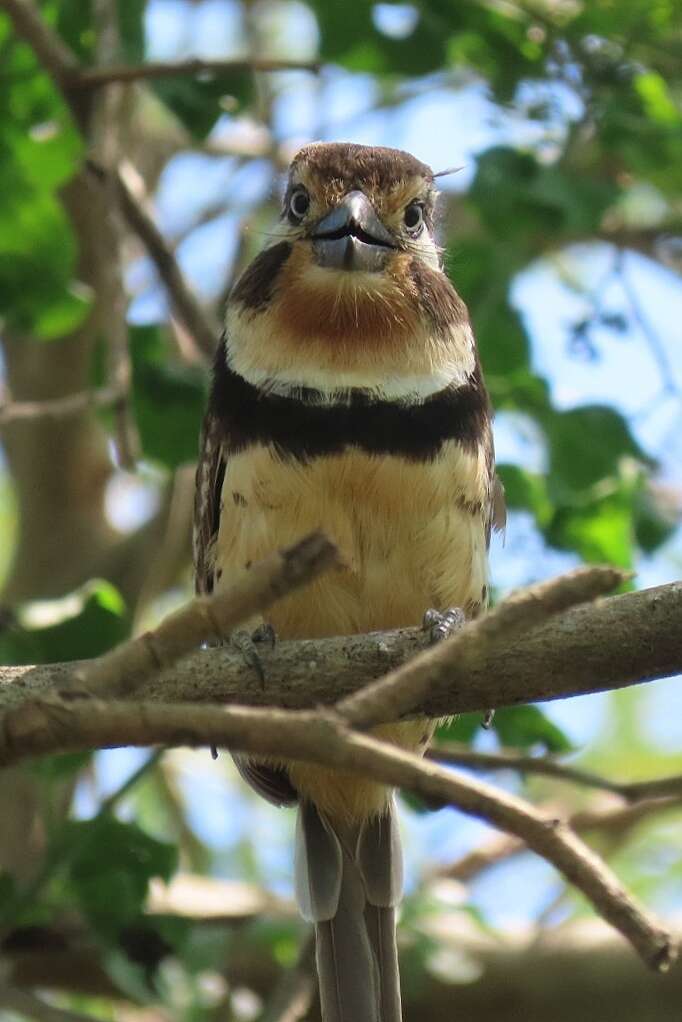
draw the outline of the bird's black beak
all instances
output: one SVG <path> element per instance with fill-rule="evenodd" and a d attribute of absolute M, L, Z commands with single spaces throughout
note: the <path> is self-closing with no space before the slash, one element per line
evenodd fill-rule
<path fill-rule="evenodd" d="M 319 266 L 340 270 L 373 272 L 383 270 L 390 253 L 396 247 L 393 238 L 379 219 L 372 205 L 363 192 L 356 190 L 347 194 L 339 205 L 318 223 L 312 235 L 314 258 Z"/>

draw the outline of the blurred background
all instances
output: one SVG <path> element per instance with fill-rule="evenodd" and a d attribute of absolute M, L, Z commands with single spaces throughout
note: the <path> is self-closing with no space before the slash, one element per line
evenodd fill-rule
<path fill-rule="evenodd" d="M 494 406 L 497 456 L 510 510 L 506 535 L 492 542 L 494 595 L 591 560 L 634 569 L 638 588 L 661 584 L 682 575 L 682 6 L 678 0 L 482 0 L 344 4 L 330 0 L 46 0 L 35 8 L 83 67 L 201 59 L 198 68 L 131 75 L 63 97 L 5 12 L 23 4 L 0 0 L 0 499 L 1 661 L 5 664 L 52 662 L 92 656 L 155 621 L 191 595 L 190 530 L 194 464 L 210 359 L 226 295 L 239 271 L 269 240 L 276 223 L 285 166 L 300 144 L 320 138 L 406 148 L 437 171 L 458 168 L 441 182 L 441 235 L 448 272 L 470 309 Z M 3 773 L 0 794 L 0 957 L 2 976 L 18 988 L 42 987 L 52 1003 L 105 1019 L 316 1019 L 305 957 L 306 932 L 291 905 L 292 813 L 269 808 L 239 782 L 226 755 L 213 762 L 208 752 L 122 750 L 49 759 Z M 589 1019 L 645 1022 L 680 1018 L 682 974 L 655 979 L 547 864 L 472 819 L 401 801 L 408 887 L 400 928 L 407 1019 Z M 493 731 L 481 731 L 479 715 L 462 718 L 439 738 L 491 749 L 560 754 L 568 762 L 623 782 L 682 771 L 682 702 L 678 678 L 620 692 L 498 712 Z M 570 817 L 638 897 L 675 927 L 682 919 L 681 799 L 631 806 L 617 794 L 506 770 L 494 782 Z M 155 246 L 110 183 L 101 187 L 83 166 L 86 155 L 103 167 L 118 167 L 133 202 L 162 232 Z M 190 297 L 166 286 L 170 255 L 188 282 Z"/>

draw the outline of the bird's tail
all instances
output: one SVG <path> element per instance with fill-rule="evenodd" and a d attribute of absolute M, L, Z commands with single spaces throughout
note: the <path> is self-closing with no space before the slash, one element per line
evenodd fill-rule
<path fill-rule="evenodd" d="M 316 954 L 323 1022 L 402 1022 L 395 930 L 395 908 L 402 893 L 402 862 L 399 836 L 392 802 L 385 812 L 341 834 L 310 802 L 301 802 L 297 822 L 296 891 L 302 915 L 315 924 Z"/>

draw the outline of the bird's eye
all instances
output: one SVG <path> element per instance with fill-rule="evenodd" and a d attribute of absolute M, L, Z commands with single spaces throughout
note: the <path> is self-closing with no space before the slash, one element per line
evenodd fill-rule
<path fill-rule="evenodd" d="M 310 204 L 310 199 L 306 189 L 301 186 L 295 189 L 290 197 L 288 207 L 288 216 L 291 223 L 299 223 L 308 211 Z"/>
<path fill-rule="evenodd" d="M 424 223 L 424 208 L 422 203 L 417 201 L 413 201 L 406 207 L 404 215 L 404 221 L 405 225 L 410 232 L 416 233 L 421 230 Z"/>

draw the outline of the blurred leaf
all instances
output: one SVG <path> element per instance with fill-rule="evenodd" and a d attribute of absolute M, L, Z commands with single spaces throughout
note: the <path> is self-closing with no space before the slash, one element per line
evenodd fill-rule
<path fill-rule="evenodd" d="M 547 538 L 556 546 L 577 551 L 584 560 L 593 563 L 608 563 L 624 568 L 632 567 L 634 556 L 634 532 L 631 494 L 619 490 L 609 495 L 577 506 L 566 506 L 559 509 L 546 531 Z"/>
<path fill-rule="evenodd" d="M 172 468 L 197 458 L 198 438 L 206 400 L 207 377 L 202 371 L 179 365 L 169 359 L 164 332 L 158 327 L 132 327 L 130 331 L 134 386 L 134 408 L 145 454 L 150 458 L 158 460 Z"/>
<path fill-rule="evenodd" d="M 434 742 L 456 742 L 470 744 L 481 728 L 483 718 L 483 714 L 479 712 L 459 714 L 439 725 L 434 734 Z"/>
<path fill-rule="evenodd" d="M 501 479 L 505 489 L 506 506 L 511 510 L 528 510 L 533 514 L 539 526 L 546 524 L 552 516 L 553 507 L 549 498 L 547 488 L 547 481 L 545 476 L 530 472 L 516 465 L 506 464 L 497 464 L 497 472 Z"/>
<path fill-rule="evenodd" d="M 35 776 L 47 781 L 59 781 L 73 777 L 91 760 L 93 754 L 89 751 L 84 752 L 69 753 L 52 756 L 46 756 L 28 763 L 25 769 Z"/>
<path fill-rule="evenodd" d="M 147 5 L 146 0 L 116 0 L 119 27 L 122 45 L 123 54 L 127 61 L 134 63 L 141 62 L 145 55 L 144 17 Z"/>
<path fill-rule="evenodd" d="M 617 474 L 620 459 L 628 455 L 643 462 L 651 463 L 635 440 L 624 418 L 613 409 L 605 406 L 591 405 L 553 414 L 546 421 L 545 426 L 550 445 L 550 464 L 549 487 L 550 495 L 557 500 L 581 494 L 590 487 L 604 479 Z"/>
<path fill-rule="evenodd" d="M 0 906 L 4 906 L 10 904 L 16 898 L 17 892 L 16 882 L 11 874 L 4 870 L 0 870 Z"/>
<path fill-rule="evenodd" d="M 76 595 L 82 598 L 78 610 L 56 624 L 42 628 L 11 628 L 0 634 L 0 657 L 4 663 L 17 664 L 48 663 L 81 659 L 98 656 L 126 638 L 129 630 L 129 621 L 120 597 L 109 583 L 100 580 L 88 584 Z"/>
<path fill-rule="evenodd" d="M 536 706 L 528 705 L 502 708 L 496 711 L 493 722 L 493 726 L 502 744 L 506 746 L 527 749 L 534 746 L 540 746 L 550 753 L 558 753 L 571 751 L 573 747 L 566 734 Z"/>
<path fill-rule="evenodd" d="M 635 88 L 641 99 L 647 115 L 653 120 L 663 124 L 674 124 L 679 122 L 681 118 L 680 112 L 672 97 L 665 81 L 659 73 L 651 71 L 637 75 L 635 79 Z"/>
<path fill-rule="evenodd" d="M 250 98 L 252 86 L 252 75 L 242 71 L 221 74 L 191 75 L 177 75 L 154 80 L 153 88 L 158 96 L 196 139 L 202 140 L 207 136 L 222 113 L 221 100 L 226 97 L 237 101 L 238 106 L 244 105 Z"/>
<path fill-rule="evenodd" d="M 665 502 L 664 497 L 651 488 L 645 475 L 641 474 L 640 483 L 635 494 L 632 509 L 635 534 L 638 545 L 647 553 L 653 552 L 674 534 L 679 525 L 679 512 L 677 508 Z"/>
<path fill-rule="evenodd" d="M 55 24 L 58 32 L 83 63 L 94 63 L 95 33 L 92 22 L 92 0 L 80 0 L 76 3 L 65 0 L 49 0 L 44 9 L 44 15 Z"/>
<path fill-rule="evenodd" d="M 145 902 L 149 882 L 154 876 L 168 880 L 177 866 L 177 851 L 174 846 L 157 840 L 144 832 L 135 824 L 121 822 L 108 814 L 86 821 L 68 821 L 65 825 L 62 840 L 68 860 L 68 873 L 66 881 L 67 896 L 86 916 L 95 928 L 106 935 L 112 935 L 139 917 Z"/>

